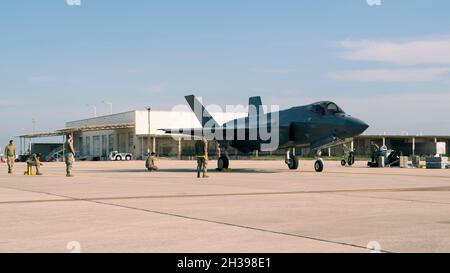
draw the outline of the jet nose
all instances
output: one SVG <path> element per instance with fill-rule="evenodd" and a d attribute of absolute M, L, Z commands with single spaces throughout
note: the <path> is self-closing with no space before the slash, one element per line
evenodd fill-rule
<path fill-rule="evenodd" d="M 350 132 L 351 132 L 352 136 L 356 136 L 361 134 L 369 128 L 369 125 L 364 122 L 363 121 L 356 118 L 350 117 L 349 117 L 346 124 L 347 126 L 347 131 Z"/>

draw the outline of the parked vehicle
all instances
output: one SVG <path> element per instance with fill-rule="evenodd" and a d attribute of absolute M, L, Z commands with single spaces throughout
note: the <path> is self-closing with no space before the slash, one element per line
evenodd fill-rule
<path fill-rule="evenodd" d="M 128 161 L 133 159 L 133 155 L 130 153 L 120 153 L 117 151 L 112 151 L 109 156 L 109 160 L 114 161 Z"/>
<path fill-rule="evenodd" d="M 25 154 L 21 155 L 18 155 L 17 160 L 16 158 L 16 162 L 26 162 L 30 156 L 29 154 Z"/>

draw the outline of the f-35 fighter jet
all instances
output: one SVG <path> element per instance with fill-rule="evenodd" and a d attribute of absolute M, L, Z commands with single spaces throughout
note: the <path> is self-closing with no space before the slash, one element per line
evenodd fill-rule
<path fill-rule="evenodd" d="M 223 154 L 218 160 L 218 170 L 228 169 L 230 160 L 227 149 L 231 146 L 243 153 L 249 153 L 255 151 L 273 151 L 279 149 L 286 149 L 285 162 L 290 169 L 298 169 L 299 162 L 295 152 L 296 148 L 308 147 L 316 152 L 316 161 L 314 165 L 315 171 L 322 172 L 324 167 L 323 161 L 320 157 L 322 150 L 342 143 L 347 139 L 355 137 L 363 133 L 369 126 L 364 122 L 347 114 L 336 104 L 330 101 L 323 101 L 304 106 L 296 106 L 286 110 L 264 113 L 261 97 L 250 97 L 249 102 L 249 113 L 247 117 L 232 120 L 221 125 L 217 123 L 211 115 L 193 94 L 185 97 L 189 105 L 203 127 L 200 128 L 160 129 L 169 134 L 178 134 L 202 137 L 217 141 Z"/>

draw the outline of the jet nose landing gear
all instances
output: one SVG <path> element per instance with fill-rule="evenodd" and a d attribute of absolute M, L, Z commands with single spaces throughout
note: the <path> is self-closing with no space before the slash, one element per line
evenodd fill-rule
<path fill-rule="evenodd" d="M 319 148 L 316 153 L 316 159 L 317 159 L 314 165 L 314 168 L 316 172 L 323 172 L 324 166 L 323 159 L 321 157 L 322 152 L 321 151 Z"/>
<path fill-rule="evenodd" d="M 318 172 L 322 172 L 324 168 L 324 164 L 322 159 L 319 159 L 315 162 L 314 167 L 315 171 Z"/>
<path fill-rule="evenodd" d="M 341 161 L 341 165 L 344 166 L 346 166 L 348 163 L 348 166 L 350 166 L 354 165 L 355 161 L 354 152 L 350 151 L 349 153 L 348 151 L 348 155 L 344 155 L 344 157 Z"/>

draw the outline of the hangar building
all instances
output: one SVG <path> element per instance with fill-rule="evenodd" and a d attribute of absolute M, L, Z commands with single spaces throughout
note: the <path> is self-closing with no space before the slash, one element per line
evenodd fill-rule
<path fill-rule="evenodd" d="M 142 159 L 147 155 L 148 151 L 152 151 L 162 156 L 175 156 L 179 158 L 193 155 L 193 141 L 185 140 L 180 136 L 174 136 L 168 135 L 157 129 L 192 128 L 201 128 L 201 125 L 195 116 L 193 112 L 153 111 L 138 110 L 128 112 L 75 121 L 66 123 L 66 128 L 74 131 L 74 144 L 80 156 L 88 159 L 101 160 L 107 159 L 110 152 L 115 151 L 123 153 L 132 153 L 135 159 Z M 245 117 L 248 113 L 211 113 L 218 123 L 223 123 L 236 118 Z M 216 146 L 210 144 L 211 154 L 218 153 Z"/>

